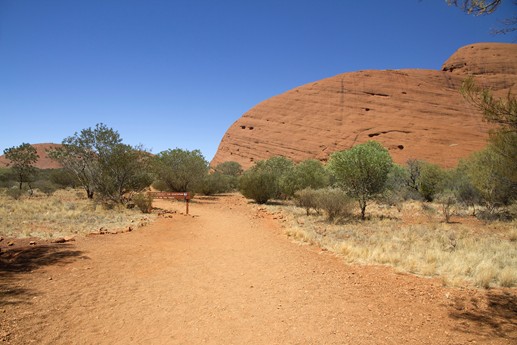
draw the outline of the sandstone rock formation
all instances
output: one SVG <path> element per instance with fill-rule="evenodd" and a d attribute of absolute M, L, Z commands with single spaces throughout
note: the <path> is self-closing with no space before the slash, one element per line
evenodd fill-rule
<path fill-rule="evenodd" d="M 49 158 L 45 150 L 60 146 L 60 144 L 44 143 L 39 144 L 32 144 L 32 146 L 36 148 L 39 157 L 38 161 L 33 165 L 40 169 L 50 169 L 61 168 L 61 165 L 57 162 Z M 2 155 L 0 158 L 0 167 L 7 167 L 10 162 Z"/>
<path fill-rule="evenodd" d="M 479 43 L 461 48 L 445 62 L 441 71 L 409 69 L 405 70 L 370 70 L 343 74 L 304 85 L 264 101 L 248 111 L 227 130 L 211 163 L 212 167 L 224 161 L 237 161 L 246 169 L 256 161 L 279 155 L 299 161 L 313 157 L 325 162 L 331 153 L 370 140 L 376 140 L 388 148 L 394 160 L 401 164 L 412 158 L 422 159 L 447 167 L 452 167 L 463 157 L 485 146 L 490 125 L 483 121 L 482 114 L 464 100 L 458 91 L 462 80 L 471 73 L 481 85 L 492 88 L 496 93 L 504 94 L 517 83 L 517 44 Z"/>

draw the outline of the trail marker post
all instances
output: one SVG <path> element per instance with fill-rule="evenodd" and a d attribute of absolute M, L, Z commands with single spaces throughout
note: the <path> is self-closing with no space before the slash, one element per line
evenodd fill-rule
<path fill-rule="evenodd" d="M 154 198 L 159 199 L 169 199 L 184 200 L 186 203 L 186 214 L 189 214 L 189 202 L 191 198 L 191 196 L 190 192 L 148 192 L 148 194 Z"/>

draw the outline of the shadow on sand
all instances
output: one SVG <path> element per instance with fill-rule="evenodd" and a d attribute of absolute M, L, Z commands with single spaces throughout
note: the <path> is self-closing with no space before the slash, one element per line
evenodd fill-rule
<path fill-rule="evenodd" d="M 458 320 L 464 320 L 470 322 L 460 323 L 458 330 L 462 332 L 491 338 L 496 337 L 503 338 L 517 342 L 517 295 L 508 292 L 502 293 L 487 291 L 486 296 L 487 306 L 479 307 L 477 299 L 473 298 L 468 301 L 456 301 L 457 308 L 449 314 L 451 318 Z M 469 308 L 464 308 L 465 303 L 469 304 Z M 473 322 L 476 327 L 471 327 Z"/>
<path fill-rule="evenodd" d="M 58 264 L 69 263 L 79 258 L 87 258 L 81 251 L 71 250 L 72 245 L 66 244 L 54 244 L 52 245 L 44 245 L 33 247 L 24 247 L 11 249 L 0 254 L 0 306 L 10 305 L 24 303 L 29 303 L 30 298 L 37 295 L 37 291 L 24 287 L 19 284 L 19 275 L 30 272 L 42 267 Z"/>

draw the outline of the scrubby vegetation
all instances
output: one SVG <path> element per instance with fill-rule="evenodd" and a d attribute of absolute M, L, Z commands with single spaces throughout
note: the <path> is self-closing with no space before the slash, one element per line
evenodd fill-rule
<path fill-rule="evenodd" d="M 21 238 L 30 237 L 49 239 L 73 235 L 95 232 L 102 228 L 111 231 L 126 229 L 130 226 L 134 228 L 145 224 L 154 219 L 153 215 L 143 216 L 139 210 L 129 209 L 120 205 L 110 210 L 105 208 L 102 202 L 87 199 L 83 191 L 75 189 L 60 189 L 50 197 L 35 190 L 30 197 L 25 191 L 16 201 L 4 192 L 0 192 L 0 236 Z"/>
<path fill-rule="evenodd" d="M 404 166 L 393 164 L 387 151 L 377 142 L 368 142 L 331 155 L 328 163 L 324 168 L 309 160 L 295 165 L 284 163 L 284 170 L 267 169 L 270 160 L 258 162 L 241 177 L 241 193 L 259 203 L 265 203 L 270 199 L 288 199 L 268 206 L 271 212 L 283 212 L 292 220 L 287 230 L 287 234 L 298 240 L 319 245 L 342 255 L 350 262 L 385 264 L 394 266 L 404 271 L 429 276 L 441 276 L 447 285 L 460 285 L 467 281 L 484 289 L 492 286 L 513 287 L 517 285 L 517 123 L 517 101 L 510 93 L 506 99 L 495 99 L 489 91 L 475 87 L 471 79 L 467 79 L 462 89 L 466 98 L 484 112 L 486 120 L 501 125 L 490 133 L 488 146 L 461 161 L 455 169 L 447 169 L 421 160 L 411 159 Z M 349 199 L 357 199 L 359 208 L 353 211 Z M 372 205 L 373 210 L 366 215 L 366 205 Z"/>
<path fill-rule="evenodd" d="M 451 224 L 442 221 L 439 204 L 419 201 L 406 201 L 402 212 L 374 201 L 370 206 L 370 219 L 366 222 L 349 218 L 339 222 L 329 222 L 326 214 L 313 212 L 308 217 L 306 210 L 291 202 L 285 202 L 281 205 L 266 205 L 270 213 L 282 213 L 287 221 L 285 226 L 287 235 L 294 239 L 303 243 L 313 244 L 334 252 L 341 256 L 349 263 L 390 265 L 401 271 L 431 277 L 440 277 L 447 286 L 461 286 L 468 284 L 484 288 L 493 287 L 517 287 L 517 221 L 507 222 L 495 221 L 488 224 L 471 217 L 466 210 L 455 217 L 455 223 Z M 358 215 L 360 211 L 357 207 L 353 212 Z"/>

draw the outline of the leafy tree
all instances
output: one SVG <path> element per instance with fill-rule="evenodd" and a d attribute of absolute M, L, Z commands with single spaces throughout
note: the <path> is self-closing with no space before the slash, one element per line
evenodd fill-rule
<path fill-rule="evenodd" d="M 469 77 L 463 81 L 460 91 L 466 100 L 482 111 L 487 121 L 493 123 L 499 124 L 505 132 L 517 132 L 517 99 L 509 92 L 505 98 L 498 98 L 488 89 L 477 86 L 473 78 Z"/>
<path fill-rule="evenodd" d="M 387 150 L 378 143 L 373 141 L 369 141 L 365 143 L 355 146 L 349 150 L 336 152 L 331 155 L 327 167 L 334 176 L 339 185 L 352 197 L 358 200 L 361 211 L 361 218 L 365 220 L 365 211 L 369 200 L 384 190 L 388 175 L 392 166 L 392 160 Z"/>
<path fill-rule="evenodd" d="M 489 139 L 489 147 L 485 153 L 474 159 L 481 160 L 483 159 L 488 160 L 488 156 L 495 156 L 490 158 L 494 164 L 497 162 L 497 175 L 501 177 L 492 181 L 502 182 L 504 187 L 509 187 L 517 184 L 517 99 L 509 92 L 506 97 L 500 98 L 495 97 L 490 90 L 481 88 L 476 85 L 473 78 L 468 78 L 464 81 L 460 91 L 468 101 L 482 111 L 486 121 L 500 125 L 497 129 L 491 131 Z"/>
<path fill-rule="evenodd" d="M 288 170 L 279 181 L 282 193 L 288 196 L 294 196 L 295 192 L 308 188 L 318 189 L 327 186 L 329 182 L 329 177 L 324 167 L 319 160 L 310 159 L 301 162 L 293 167 L 293 168 Z"/>
<path fill-rule="evenodd" d="M 149 154 L 140 147 L 132 147 L 125 144 L 119 143 L 110 148 L 106 148 L 99 157 L 99 176 L 95 179 L 94 183 L 96 191 L 106 200 L 122 203 L 126 201 L 125 195 L 134 192 L 139 192 L 152 184 L 153 180 L 150 174 L 151 168 L 151 158 Z"/>
<path fill-rule="evenodd" d="M 104 155 L 108 154 L 111 149 L 117 144 L 121 144 L 122 140 L 117 132 L 101 123 L 94 128 L 83 129 L 82 131 L 64 139 L 61 146 L 48 151 L 48 156 L 61 164 L 65 170 L 77 179 L 86 192 L 89 199 L 93 199 L 96 181 L 100 180 L 100 173 L 99 158 Z"/>
<path fill-rule="evenodd" d="M 66 171 L 76 178 L 87 193 L 88 198 L 92 199 L 96 191 L 105 200 L 109 200 L 121 203 L 125 201 L 124 194 L 141 190 L 151 184 L 150 169 L 150 158 L 148 153 L 140 147 L 132 147 L 123 143 L 118 132 L 101 123 L 94 128 L 83 129 L 82 131 L 64 139 L 61 147 L 49 150 L 48 156 L 58 161 Z"/>
<path fill-rule="evenodd" d="M 170 149 L 159 153 L 156 157 L 155 171 L 159 179 L 164 182 L 167 187 L 170 191 L 181 192 L 195 191 L 201 184 L 208 172 L 208 163 L 203 156 L 200 150 L 187 151 L 177 148 L 173 150 Z"/>
<path fill-rule="evenodd" d="M 36 173 L 36 169 L 33 165 L 39 158 L 36 149 L 31 145 L 27 143 L 23 143 L 18 146 L 5 149 L 4 152 L 5 158 L 10 161 L 9 166 L 11 166 L 13 171 L 16 175 L 19 183 L 19 189 L 22 189 L 22 183 L 27 182 L 30 188 L 31 177 Z"/>

